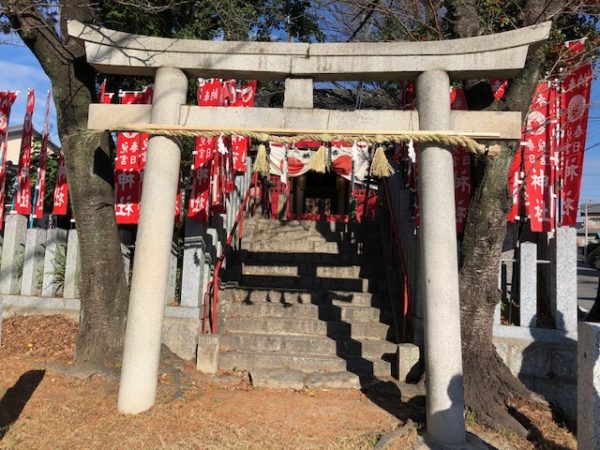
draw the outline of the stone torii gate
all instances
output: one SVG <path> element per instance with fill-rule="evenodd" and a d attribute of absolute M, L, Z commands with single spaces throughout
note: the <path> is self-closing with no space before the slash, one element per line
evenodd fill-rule
<path fill-rule="evenodd" d="M 169 39 L 133 35 L 74 22 L 69 23 L 68 34 L 84 43 L 88 62 L 100 72 L 128 75 L 155 76 L 154 101 L 152 105 L 114 105 L 94 104 L 90 106 L 88 129 L 115 130 L 134 125 L 171 125 L 220 129 L 243 128 L 288 133 L 294 128 L 332 134 L 341 129 L 363 133 L 366 128 L 383 134 L 400 130 L 428 130 L 472 133 L 497 139 L 518 140 L 521 134 L 521 115 L 517 112 L 485 112 L 451 111 L 449 99 L 450 79 L 512 78 L 523 68 L 530 46 L 542 43 L 549 36 L 550 22 L 499 34 L 465 39 L 428 42 L 361 43 L 325 44 L 244 42 L 223 42 Z M 420 195 L 422 283 L 424 297 L 425 351 L 427 378 L 427 433 L 433 441 L 446 446 L 465 445 L 464 411 L 453 169 L 452 153 L 438 144 L 425 143 L 419 146 L 419 191 Z M 172 229 L 180 160 L 180 149 L 176 140 L 154 135 L 149 141 L 129 307 L 118 406 L 119 412 L 135 414 L 151 408 L 155 401 Z M 416 79 L 417 111 L 333 111 L 313 109 L 313 81 L 360 81 Z M 186 106 L 187 76 L 275 80 L 285 80 L 284 108 L 253 109 Z"/>

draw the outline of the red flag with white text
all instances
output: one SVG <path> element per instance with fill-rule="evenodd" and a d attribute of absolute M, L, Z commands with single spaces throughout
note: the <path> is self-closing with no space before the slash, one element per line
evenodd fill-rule
<path fill-rule="evenodd" d="M 17 97 L 17 93 L 12 91 L 0 91 L 0 231 L 3 225 L 5 189 L 6 167 L 6 163 L 8 148 L 8 138 L 7 133 L 9 122 L 11 109 L 13 104 Z"/>
<path fill-rule="evenodd" d="M 553 144 L 553 124 L 551 119 L 553 100 L 553 91 L 549 82 L 539 82 L 535 90 L 533 103 L 528 113 L 523 137 L 524 153 L 524 170 L 525 180 L 526 210 L 530 219 L 531 230 L 535 232 L 550 232 L 554 227 L 553 194 L 553 170 L 551 158 L 551 148 Z"/>
<path fill-rule="evenodd" d="M 64 155 L 62 150 L 59 155 L 58 164 L 56 183 L 54 193 L 54 202 L 52 214 L 55 215 L 67 215 L 68 197 L 68 186 L 66 174 L 66 169 Z"/>
<path fill-rule="evenodd" d="M 37 171 L 36 192 L 36 199 L 34 213 L 34 218 L 41 219 L 43 216 L 44 199 L 46 182 L 46 172 L 49 132 L 50 93 L 48 90 L 47 97 L 44 127 L 42 138 L 42 143 L 40 153 L 40 157 L 39 166 Z"/>
<path fill-rule="evenodd" d="M 570 71 L 563 79 L 561 85 L 561 92 L 563 108 L 561 116 L 562 127 L 560 151 L 562 159 L 562 171 L 561 175 L 563 183 L 561 192 L 562 214 L 561 225 L 574 225 L 576 221 L 582 175 L 589 109 L 592 72 L 591 63 L 585 63 Z"/>
<path fill-rule="evenodd" d="M 28 93 L 26 112 L 24 121 L 19 161 L 17 180 L 17 191 L 15 201 L 15 210 L 18 214 L 27 215 L 31 213 L 32 206 L 31 197 L 30 172 L 33 125 L 32 123 L 35 101 L 35 94 L 33 89 L 30 89 Z"/>
<path fill-rule="evenodd" d="M 130 132 L 118 132 L 116 146 L 116 156 L 114 177 L 115 189 L 115 216 L 117 224 L 137 224 L 139 219 L 139 213 L 142 185 L 142 175 L 140 167 L 145 159 L 145 155 L 141 156 L 144 138 L 144 133 Z M 143 91 L 119 91 L 119 99 L 121 104 L 140 104 L 144 102 L 145 96 Z"/>

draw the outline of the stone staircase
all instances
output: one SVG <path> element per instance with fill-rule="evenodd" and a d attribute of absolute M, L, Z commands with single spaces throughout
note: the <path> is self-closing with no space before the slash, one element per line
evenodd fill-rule
<path fill-rule="evenodd" d="M 221 308 L 224 319 L 221 331 L 219 362 L 220 369 L 249 371 L 253 379 L 269 371 L 287 371 L 304 378 L 304 384 L 309 387 L 368 387 L 374 379 L 390 377 L 396 352 L 395 339 L 391 325 L 392 315 L 388 297 L 378 224 L 344 224 L 296 221 L 282 222 L 258 218 L 254 224 L 254 231 L 244 252 L 239 287 L 222 296 L 228 299 Z"/>

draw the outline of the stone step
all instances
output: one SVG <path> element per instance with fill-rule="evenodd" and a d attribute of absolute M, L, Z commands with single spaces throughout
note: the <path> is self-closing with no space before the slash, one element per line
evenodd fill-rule
<path fill-rule="evenodd" d="M 320 221 L 300 221 L 296 220 L 284 221 L 269 219 L 262 219 L 258 218 L 257 223 L 261 230 L 286 230 L 301 229 L 305 231 L 316 230 L 323 234 L 336 233 L 361 233 L 374 233 L 379 232 L 380 226 L 378 222 L 351 223 L 332 222 Z"/>
<path fill-rule="evenodd" d="M 336 291 L 314 291 L 310 292 L 289 290 L 263 289 L 250 289 L 238 288 L 233 291 L 233 302 L 259 303 L 262 302 L 325 305 L 329 304 L 339 306 L 349 305 L 354 306 L 371 306 L 379 308 L 391 308 L 390 303 L 386 292 L 378 293 L 358 292 Z"/>
<path fill-rule="evenodd" d="M 386 355 L 393 356 L 396 351 L 396 345 L 390 341 L 371 339 L 362 339 L 358 340 L 348 339 L 335 340 L 327 337 L 262 334 L 244 333 L 227 333 L 220 336 L 220 348 L 248 352 L 272 352 L 277 353 L 330 356 L 353 357 L 361 356 L 374 359 L 381 359 Z"/>
<path fill-rule="evenodd" d="M 387 284 L 385 280 L 379 280 L 375 279 L 371 280 L 357 279 L 329 278 L 314 277 L 308 276 L 293 277 L 262 275 L 244 275 L 240 281 L 240 285 L 246 287 L 271 288 L 301 290 L 309 291 L 322 290 L 338 290 L 354 292 L 385 292 L 387 288 Z"/>
<path fill-rule="evenodd" d="M 292 252 L 295 253 L 308 253 L 345 254 L 353 255 L 360 254 L 372 254 L 380 255 L 382 251 L 381 245 L 372 244 L 368 245 L 347 243 L 348 242 L 313 241 L 309 241 L 305 239 L 291 240 L 276 240 L 268 238 L 262 239 L 255 238 L 249 246 L 249 249 L 256 252 L 263 251 L 286 253 Z"/>
<path fill-rule="evenodd" d="M 253 369 L 249 374 L 253 386 L 280 389 L 292 389 L 299 390 L 305 387 L 312 389 L 358 389 L 370 387 L 372 377 L 360 377 L 357 375 L 346 371 L 336 372 L 330 372 L 304 373 L 298 370 L 284 369 Z"/>
<path fill-rule="evenodd" d="M 219 353 L 219 368 L 227 370 L 242 370 L 251 371 L 255 369 L 287 369 L 298 370 L 305 373 L 349 371 L 360 376 L 391 376 L 391 366 L 389 362 L 380 360 L 373 361 L 360 357 L 344 359 L 343 358 L 312 355 L 299 355 L 264 352 L 247 352 L 229 351 Z"/>
<path fill-rule="evenodd" d="M 367 306 L 357 306 L 345 305 L 341 306 L 333 305 L 321 305 L 290 303 L 273 303 L 261 302 L 256 304 L 240 303 L 229 304 L 228 317 L 275 317 L 302 318 L 325 321 L 330 320 L 339 320 L 347 322 L 371 322 L 375 321 L 390 322 L 393 318 L 390 309 L 381 310 Z"/>
<path fill-rule="evenodd" d="M 382 261 L 381 255 L 365 254 L 342 254 L 318 252 L 311 253 L 309 252 L 279 252 L 270 250 L 258 251 L 252 249 L 243 254 L 243 259 L 246 263 L 259 265 L 264 264 L 275 264 L 279 263 L 284 264 L 293 265 L 305 263 L 310 264 L 335 265 L 371 265 L 369 264 L 381 265 Z"/>
<path fill-rule="evenodd" d="M 291 276 L 310 276 L 353 279 L 362 278 L 385 278 L 385 270 L 382 265 L 364 266 L 355 265 L 345 266 L 323 265 L 304 264 L 292 265 L 286 265 L 276 264 L 268 265 L 264 264 L 260 265 L 243 263 L 243 275 L 268 275 Z"/>
<path fill-rule="evenodd" d="M 223 333 L 248 333 L 300 335 L 327 336 L 334 339 L 346 338 L 359 339 L 363 338 L 372 339 L 394 339 L 393 329 L 387 324 L 376 322 L 356 322 L 350 323 L 339 321 L 331 321 L 325 322 L 320 320 L 282 317 L 227 317 L 223 329 Z"/>

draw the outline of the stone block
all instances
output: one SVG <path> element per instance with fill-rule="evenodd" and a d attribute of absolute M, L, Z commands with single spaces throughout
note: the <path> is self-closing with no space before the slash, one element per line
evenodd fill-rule
<path fill-rule="evenodd" d="M 537 244 L 530 242 L 522 242 L 520 248 L 520 257 L 519 261 L 520 279 L 520 326 L 525 327 L 537 327 Z"/>
<path fill-rule="evenodd" d="M 80 250 L 78 238 L 78 234 L 76 229 L 71 229 L 68 233 L 67 248 L 64 289 L 64 293 L 63 297 L 68 298 L 79 298 L 80 268 L 81 270 L 80 255 Z"/>
<path fill-rule="evenodd" d="M 281 389 L 290 389 L 301 390 L 304 386 L 304 373 L 298 370 L 288 369 L 254 369 L 250 371 L 250 378 L 253 386 L 258 387 Z"/>
<path fill-rule="evenodd" d="M 356 374 L 349 372 L 318 372 L 316 373 L 311 373 L 306 375 L 304 383 L 307 388 L 320 389 L 361 389 L 361 385 L 360 378 Z"/>
<path fill-rule="evenodd" d="M 47 230 L 47 236 L 44 263 L 44 271 L 42 287 L 42 296 L 47 297 L 55 297 L 64 287 L 64 274 L 59 274 L 67 267 L 60 267 L 65 262 L 67 238 L 67 230 L 58 228 Z"/>
<path fill-rule="evenodd" d="M 46 241 L 46 230 L 39 228 L 31 228 L 27 230 L 26 237 L 23 270 L 21 281 L 21 295 L 39 295 L 41 288 L 41 284 L 43 275 L 44 255 L 44 248 Z"/>
<path fill-rule="evenodd" d="M 3 314 L 4 318 L 19 316 L 38 315 L 54 315 L 59 314 L 67 316 L 75 321 L 79 320 L 80 301 L 76 299 L 50 298 L 30 297 L 19 295 L 4 295 L 0 298 L 3 302 Z"/>
<path fill-rule="evenodd" d="M 184 360 L 193 360 L 196 356 L 196 350 L 199 331 L 199 322 L 196 314 L 195 318 L 187 319 L 176 317 L 170 317 L 167 313 L 163 323 L 162 343 L 166 345 L 171 351 Z"/>
<path fill-rule="evenodd" d="M 578 372 L 577 397 L 578 401 L 577 412 L 577 430 L 578 449 L 583 450 L 591 450 L 600 448 L 600 324 L 581 322 L 578 328 Z"/>
<path fill-rule="evenodd" d="M 409 343 L 403 343 L 398 345 L 397 352 L 398 374 L 398 379 L 402 382 L 412 382 L 417 380 L 420 374 L 420 350 L 417 345 Z"/>
<path fill-rule="evenodd" d="M 285 82 L 284 101 L 284 108 L 306 108 L 310 109 L 314 107 L 313 94 L 313 82 L 312 78 L 286 78 Z"/>
<path fill-rule="evenodd" d="M 10 214 L 6 216 L 2 254 L 2 259 L 0 267 L 0 293 L 5 294 L 19 294 L 21 286 L 21 278 L 24 261 L 25 244 L 27 228 L 27 217 L 16 214 Z"/>
<path fill-rule="evenodd" d="M 556 277 L 554 290 L 556 295 L 554 303 L 556 308 L 555 315 L 555 321 L 557 329 L 565 330 L 569 332 L 577 331 L 577 258 L 576 229 L 572 227 L 559 227 L 556 230 L 555 246 L 556 244 L 555 253 Z"/>
<path fill-rule="evenodd" d="M 501 359 L 506 363 L 504 364 L 508 364 L 509 350 L 509 345 L 504 343 L 502 343 L 494 342 L 494 347 L 495 345 L 496 352 Z"/>
<path fill-rule="evenodd" d="M 516 375 L 529 375 L 539 377 L 548 377 L 550 373 L 551 350 L 548 346 L 534 343 L 526 346 L 520 345 L 512 345 L 510 351 L 510 360 L 509 367 L 512 373 Z"/>
<path fill-rule="evenodd" d="M 205 286 L 203 282 L 204 278 L 204 272 L 209 270 L 206 261 L 206 227 L 203 223 L 193 220 L 187 219 L 185 226 L 184 248 L 181 295 L 181 305 L 185 307 L 197 307 L 203 304 L 203 295 Z"/>
<path fill-rule="evenodd" d="M 219 351 L 219 335 L 200 334 L 198 337 L 198 342 L 196 366 L 197 370 L 206 373 L 216 373 L 218 369 Z"/>

